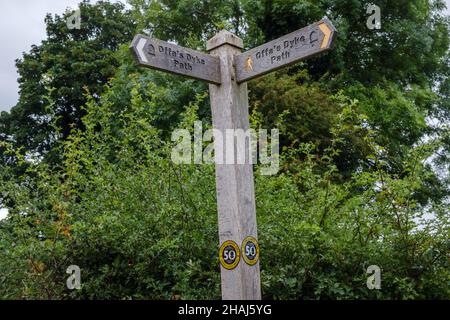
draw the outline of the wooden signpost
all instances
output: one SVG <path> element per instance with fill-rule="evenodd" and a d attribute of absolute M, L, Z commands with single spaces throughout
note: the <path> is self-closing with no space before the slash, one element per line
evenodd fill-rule
<path fill-rule="evenodd" d="M 274 40 L 236 56 L 237 83 L 241 83 L 250 80 L 268 73 L 314 56 L 330 49 L 336 31 L 334 27 L 328 19 L 323 20 Z"/>
<path fill-rule="evenodd" d="M 131 50 L 138 64 L 150 68 L 181 75 L 200 80 L 216 84 L 221 84 L 219 59 L 210 55 L 173 44 L 161 40 L 155 39 L 142 35 L 136 35 L 131 45 Z"/>
<path fill-rule="evenodd" d="M 223 30 L 207 41 L 206 47 L 209 55 L 166 42 L 141 35 L 135 36 L 130 49 L 139 65 L 201 80 L 208 82 L 212 112 L 213 127 L 224 133 L 230 129 L 248 129 L 249 125 L 247 81 L 329 50 L 337 31 L 330 21 L 325 18 L 318 22 L 243 53 L 243 41 L 235 35 Z M 244 164 L 216 164 L 216 185 L 220 242 L 219 257 L 221 266 L 222 299 L 251 300 L 261 300 L 259 257 L 253 172 L 251 161 L 248 156 Z M 226 142 L 215 144 L 216 152 L 218 147 L 222 145 L 222 153 L 226 158 Z"/>

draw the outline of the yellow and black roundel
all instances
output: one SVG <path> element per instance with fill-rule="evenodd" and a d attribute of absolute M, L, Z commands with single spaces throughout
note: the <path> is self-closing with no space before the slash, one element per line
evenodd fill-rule
<path fill-rule="evenodd" d="M 239 264 L 240 258 L 240 251 L 238 246 L 235 241 L 229 240 L 223 243 L 220 248 L 219 252 L 219 256 L 221 264 L 225 269 L 230 270 L 234 269 Z"/>
<path fill-rule="evenodd" d="M 259 246 L 257 240 L 253 237 L 248 237 L 243 240 L 241 248 L 242 248 L 243 258 L 246 263 L 251 266 L 255 265 L 258 262 L 259 258 Z"/>

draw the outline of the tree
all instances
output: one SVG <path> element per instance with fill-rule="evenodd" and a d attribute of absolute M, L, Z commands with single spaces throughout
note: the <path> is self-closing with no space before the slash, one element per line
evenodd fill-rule
<path fill-rule="evenodd" d="M 111 110 L 110 97 L 117 94 L 112 90 L 106 91 L 98 102 L 91 98 L 86 105 L 87 115 L 82 119 L 86 130 L 74 130 L 64 145 L 64 162 L 61 170 L 56 171 L 48 163 L 31 161 L 29 169 L 30 174 L 23 175 L 19 184 L 12 180 L 0 186 L 0 194 L 7 192 L 15 203 L 6 221 L 0 221 L 0 298 L 7 299 L 218 299 L 220 295 L 220 277 L 216 243 L 218 239 L 213 165 L 175 165 L 170 158 L 172 142 L 161 140 L 159 131 L 151 122 L 158 115 L 157 100 L 144 99 L 138 77 L 130 81 L 131 104 L 121 115 L 121 127 L 117 126 L 115 111 Z M 269 299 L 448 299 L 448 207 L 438 201 L 429 202 L 436 219 L 418 223 L 429 210 L 414 200 L 414 195 L 426 173 L 423 161 L 440 145 L 436 140 L 411 151 L 404 165 L 410 169 L 403 177 L 394 177 L 384 170 L 376 141 L 377 132 L 364 126 L 365 117 L 356 111 L 358 104 L 341 94 L 331 98 L 343 105 L 339 120 L 333 127 L 331 146 L 324 154 L 329 158 L 323 171 L 324 159 L 318 159 L 313 143 L 305 143 L 283 153 L 282 166 L 288 164 L 294 169 L 280 175 L 268 176 L 255 175 L 262 273 L 263 297 Z M 339 172 L 331 159 L 344 134 L 357 133 L 366 140 L 374 155 L 372 159 L 379 164 L 376 170 L 356 172 L 346 183 L 340 183 Z M 382 291 L 371 291 L 366 288 L 367 267 L 373 264 L 382 267 Z M 184 128 L 192 128 L 204 95 L 198 95 L 195 103 L 185 106 L 181 121 Z M 78 265 L 81 269 L 81 290 L 69 290 L 66 285 L 68 265 Z M 157 96 L 166 89 L 147 82 L 147 90 Z M 0 178 L 6 172 L 0 166 Z M 306 160 L 298 162 L 299 154 Z M 18 154 L 20 161 L 28 161 Z"/>
<path fill-rule="evenodd" d="M 58 162 L 58 155 L 52 152 L 59 141 L 67 139 L 72 128 L 82 128 L 81 118 L 85 114 L 82 107 L 86 102 L 86 90 L 94 97 L 98 98 L 104 90 L 104 86 L 115 73 L 119 65 L 115 53 L 121 44 L 129 42 L 134 33 L 135 25 L 128 11 L 124 10 L 124 4 L 100 1 L 95 4 L 84 1 L 79 6 L 82 18 L 81 29 L 69 29 L 66 22 L 71 12 L 56 16 L 47 15 L 45 19 L 47 26 L 47 38 L 39 45 L 33 45 L 30 51 L 24 54 L 23 58 L 16 61 L 19 75 L 20 93 L 18 104 L 8 113 L 3 112 L 0 117 L 0 139 L 13 141 L 16 146 L 23 148 L 23 152 L 29 154 L 38 154 L 50 161 Z M 50 124 L 54 119 L 57 129 Z"/>
<path fill-rule="evenodd" d="M 131 0 L 131 12 L 117 13 L 120 24 L 201 50 L 205 40 L 224 26 L 239 33 L 249 48 L 309 24 L 327 14 L 340 30 L 335 49 L 328 54 L 249 83 L 252 127 L 280 128 L 282 135 L 281 172 L 275 176 L 255 175 L 260 244 L 262 253 L 262 280 L 264 297 L 278 299 L 448 299 L 448 256 L 448 170 L 449 130 L 445 126 L 449 108 L 449 18 L 442 16 L 443 1 L 380 1 L 384 26 L 379 32 L 366 29 L 366 1 L 342 0 L 308 1 L 249 0 L 235 1 L 159 1 Z M 133 31 L 113 43 L 112 64 L 100 82 L 89 82 L 85 89 L 80 89 L 91 73 L 79 71 L 72 80 L 69 56 L 80 66 L 103 67 L 97 55 L 104 49 L 93 46 L 101 35 L 79 39 L 84 46 L 70 42 L 74 35 L 59 28 L 65 20 L 58 18 L 48 25 L 55 27 L 43 45 L 34 47 L 19 65 L 26 75 L 21 99 L 30 102 L 1 115 L 0 201 L 11 210 L 8 219 L 0 222 L 0 298 L 97 298 L 136 299 L 219 298 L 217 244 L 217 226 L 213 166 L 176 165 L 170 161 L 170 133 L 176 127 L 191 128 L 196 119 L 211 123 L 205 85 L 199 82 L 136 67 L 127 49 Z M 82 266 L 82 290 L 73 292 L 65 288 L 65 268 L 73 263 Z M 374 263 L 382 268 L 383 291 L 368 291 L 365 286 L 367 267 Z M 80 113 L 61 112 L 74 101 L 79 101 Z M 429 163 L 434 157 L 444 170 L 438 172 Z M 97 11 L 93 16 L 110 25 Z M 76 53 L 86 57 L 77 61 Z"/>
<path fill-rule="evenodd" d="M 296 92 L 307 91 L 310 87 L 319 88 L 326 96 L 342 89 L 349 96 L 360 101 L 360 112 L 367 115 L 367 125 L 380 131 L 378 143 L 386 149 L 387 168 L 390 172 L 400 174 L 403 170 L 402 163 L 410 148 L 429 135 L 445 135 L 444 123 L 450 119 L 450 110 L 448 104 L 450 100 L 448 80 L 450 60 L 448 55 L 450 26 L 449 19 L 441 13 L 445 5 L 443 1 L 378 1 L 377 5 L 381 8 L 382 30 L 369 30 L 366 25 L 368 15 L 366 9 L 370 1 L 337 0 L 321 1 L 292 1 L 262 0 L 258 1 L 241 1 L 248 27 L 246 42 L 248 46 L 255 46 L 307 25 L 328 15 L 339 30 L 335 48 L 325 55 L 307 61 L 280 74 L 286 74 L 299 86 L 280 86 L 272 76 L 250 83 L 251 99 L 253 105 L 264 111 L 266 126 L 271 127 L 278 123 L 278 117 L 283 111 L 292 114 L 304 114 L 301 121 L 290 123 L 287 117 L 285 122 L 290 129 L 287 134 L 290 138 L 285 145 L 298 141 L 305 142 L 320 139 L 319 145 L 326 147 L 332 120 L 329 114 L 339 114 L 340 107 L 329 102 L 326 107 L 313 108 L 312 116 L 323 120 L 320 135 L 316 135 L 318 128 L 316 120 L 313 125 L 305 115 L 309 112 L 308 105 L 320 106 L 314 94 L 309 98 L 301 95 L 301 100 L 284 99 Z M 358 168 L 370 167 L 374 164 L 366 159 L 367 146 L 355 137 L 349 137 L 340 156 L 335 159 L 339 169 L 348 177 Z M 429 193 L 441 194 L 442 186 L 437 183 L 428 185 L 435 191 Z M 305 136 L 303 132 L 310 132 L 314 138 Z M 434 122 L 441 125 L 430 125 Z"/>

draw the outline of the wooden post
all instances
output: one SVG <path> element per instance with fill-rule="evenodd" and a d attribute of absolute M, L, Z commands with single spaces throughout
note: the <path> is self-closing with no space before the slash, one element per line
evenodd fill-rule
<path fill-rule="evenodd" d="M 326 17 L 320 21 L 243 53 L 243 40 L 229 32 L 223 30 L 206 43 L 210 55 L 143 35 L 135 35 L 130 49 L 139 65 L 146 67 L 189 77 L 210 83 L 209 87 L 214 129 L 219 130 L 223 140 L 218 144 L 215 136 L 215 153 L 223 156 L 223 162 L 216 162 L 216 184 L 219 225 L 222 299 L 251 300 L 261 300 L 259 260 L 259 249 L 257 237 L 255 198 L 252 161 L 254 154 L 246 154 L 244 165 L 237 161 L 235 152 L 238 148 L 236 141 L 232 141 L 233 150 L 228 149 L 229 145 L 227 130 L 246 132 L 249 126 L 247 81 L 330 50 L 337 31 Z M 240 145 L 239 150 L 249 150 Z"/>
<path fill-rule="evenodd" d="M 242 241 L 248 237 L 257 238 L 256 212 L 253 173 L 252 165 L 247 158 L 245 164 L 225 164 L 216 163 L 216 183 L 220 245 L 232 239 L 241 249 Z M 248 101 L 247 83 L 238 84 L 236 81 L 235 56 L 241 53 L 243 46 L 243 40 L 231 33 L 223 30 L 207 42 L 207 49 L 211 55 L 216 56 L 220 59 L 220 65 L 221 85 L 210 84 L 209 88 L 213 123 L 214 129 L 220 130 L 225 140 L 227 129 L 240 129 L 247 130 L 249 126 Z M 254 265 L 246 264 L 242 258 L 234 269 L 229 270 L 221 266 L 222 299 L 227 300 L 233 299 L 240 300 L 261 300 L 259 260 Z M 226 158 L 226 143 L 222 143 L 224 159 Z M 240 252 L 241 257 L 246 252 Z"/>

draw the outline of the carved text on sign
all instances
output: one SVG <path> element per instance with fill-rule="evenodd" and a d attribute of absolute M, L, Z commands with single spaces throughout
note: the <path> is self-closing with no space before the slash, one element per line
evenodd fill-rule
<path fill-rule="evenodd" d="M 237 80 L 239 83 L 247 81 L 280 68 L 311 57 L 322 52 L 330 49 L 335 31 L 334 27 L 327 18 L 319 22 L 302 29 L 296 31 L 236 56 L 236 64 Z M 250 68 L 249 61 L 253 61 Z"/>
<path fill-rule="evenodd" d="M 130 48 L 133 53 L 135 58 L 139 64 L 150 68 L 182 75 L 216 84 L 221 83 L 219 58 L 190 49 L 179 46 L 171 43 L 141 35 L 137 35 L 134 39 Z"/>

